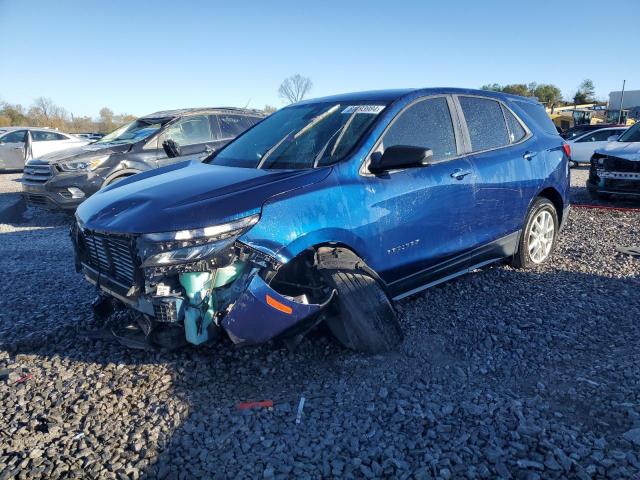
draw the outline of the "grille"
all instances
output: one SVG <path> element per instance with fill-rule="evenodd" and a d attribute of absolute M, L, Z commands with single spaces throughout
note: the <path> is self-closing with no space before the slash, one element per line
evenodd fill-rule
<path fill-rule="evenodd" d="M 604 165 L 605 169 L 610 171 L 627 172 L 636 172 L 640 173 L 640 161 L 632 161 L 614 157 L 606 157 Z"/>
<path fill-rule="evenodd" d="M 123 236 L 106 235 L 85 231 L 84 240 L 87 248 L 88 260 L 89 264 L 99 272 L 115 280 L 131 285 L 135 285 L 135 263 L 132 251 L 130 238 Z"/>
<path fill-rule="evenodd" d="M 53 174 L 51 166 L 47 164 L 28 164 L 24 167 L 22 180 L 25 182 L 38 183 L 43 183 L 47 181 Z"/>
<path fill-rule="evenodd" d="M 160 299 L 156 299 L 153 304 L 155 320 L 159 322 L 173 323 L 178 321 L 180 306 L 182 302 L 180 299 L 170 298 L 162 298 Z"/>

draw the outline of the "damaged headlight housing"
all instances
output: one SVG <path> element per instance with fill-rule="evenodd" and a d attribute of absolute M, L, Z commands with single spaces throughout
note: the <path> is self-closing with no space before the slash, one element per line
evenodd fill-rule
<path fill-rule="evenodd" d="M 257 223 L 260 216 L 256 214 L 226 223 L 197 229 L 147 234 L 142 237 L 143 241 L 151 246 L 147 251 L 141 267 L 158 267 L 188 263 L 199 261 L 214 255 L 228 246 L 239 236 Z"/>
<path fill-rule="evenodd" d="M 63 162 L 59 163 L 58 166 L 62 171 L 67 172 L 87 171 L 94 170 L 97 168 L 109 158 L 109 155 L 101 155 L 103 156 L 94 157 L 75 161 Z"/>

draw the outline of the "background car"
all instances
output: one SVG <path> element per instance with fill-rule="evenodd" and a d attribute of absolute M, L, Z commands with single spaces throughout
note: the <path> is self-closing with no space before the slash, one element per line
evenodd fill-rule
<path fill-rule="evenodd" d="M 595 150 L 604 146 L 608 142 L 616 139 L 628 128 L 624 127 L 613 127 L 589 131 L 568 141 L 571 148 L 571 161 L 570 166 L 575 166 L 580 163 L 589 163 L 592 156 Z"/>
<path fill-rule="evenodd" d="M 591 158 L 589 177 L 586 184 L 589 193 L 593 199 L 608 199 L 614 194 L 630 197 L 640 198 L 640 122 L 625 130 L 616 141 L 609 142 L 603 147 L 596 150 Z"/>
<path fill-rule="evenodd" d="M 90 143 L 88 139 L 79 138 L 73 135 L 60 132 L 49 129 L 29 127 L 3 127 L 0 131 L 0 170 L 22 170 L 27 160 L 47 154 L 82 146 Z"/>
<path fill-rule="evenodd" d="M 604 128 L 621 127 L 628 128 L 622 124 L 609 124 L 601 123 L 599 124 L 589 124 L 579 125 L 568 129 L 560 134 L 561 137 L 566 140 L 572 140 L 588 132 L 602 129 Z"/>
<path fill-rule="evenodd" d="M 68 151 L 39 157 L 35 154 L 25 167 L 22 182 L 23 193 L 27 201 L 34 204 L 66 209 L 74 209 L 83 201 L 101 188 L 112 184 L 137 173 L 191 159 L 201 159 L 225 145 L 265 116 L 261 111 L 227 108 L 194 108 L 157 112 L 138 119 L 117 129 L 99 140 L 83 147 Z"/>
<path fill-rule="evenodd" d="M 73 135 L 80 137 L 81 138 L 85 138 L 91 141 L 95 141 L 100 139 L 104 137 L 106 135 L 105 134 L 94 132 L 86 132 L 82 133 L 77 133 Z"/>

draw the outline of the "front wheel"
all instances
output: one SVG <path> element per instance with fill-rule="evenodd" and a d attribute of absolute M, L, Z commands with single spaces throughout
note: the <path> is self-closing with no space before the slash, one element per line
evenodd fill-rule
<path fill-rule="evenodd" d="M 532 265 L 544 263 L 552 253 L 556 243 L 559 226 L 558 216 L 555 207 L 551 201 L 545 198 L 538 197 L 534 202 L 530 209 L 525 223 L 525 227 L 521 235 L 517 250 L 511 262 L 512 265 L 517 268 L 526 268 Z"/>
<path fill-rule="evenodd" d="M 336 312 L 327 319 L 328 326 L 333 334 L 344 346 L 353 350 L 371 353 L 393 350 L 403 339 L 401 328 L 394 310 L 386 294 L 376 280 L 365 272 L 348 270 L 323 270 L 322 275 L 326 284 L 337 291 Z"/>

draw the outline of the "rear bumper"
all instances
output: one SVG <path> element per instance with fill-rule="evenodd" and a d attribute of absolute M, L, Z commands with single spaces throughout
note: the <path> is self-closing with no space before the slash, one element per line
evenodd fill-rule
<path fill-rule="evenodd" d="M 54 209 L 71 210 L 75 210 L 80 203 L 93 194 L 98 191 L 103 182 L 103 178 L 95 172 L 84 173 L 57 173 L 52 175 L 45 181 L 33 181 L 25 174 L 22 180 L 22 190 L 26 201 L 30 204 Z M 79 198 L 73 194 L 69 189 L 70 187 L 80 190 L 85 195 Z"/>

